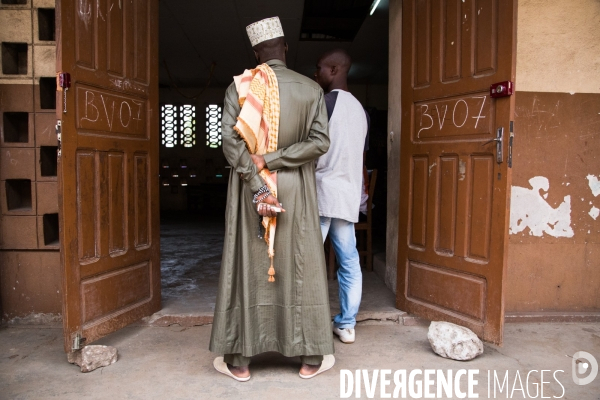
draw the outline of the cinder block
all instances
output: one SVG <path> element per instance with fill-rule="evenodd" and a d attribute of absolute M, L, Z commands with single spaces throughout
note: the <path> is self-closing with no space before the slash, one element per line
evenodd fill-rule
<path fill-rule="evenodd" d="M 34 147 L 34 113 L 28 112 L 0 112 L 0 147 Z M 28 114 L 25 119 L 22 118 L 24 113 Z"/>
<path fill-rule="evenodd" d="M 55 129 L 56 123 L 56 117 L 55 113 L 35 113 L 35 144 L 37 147 L 42 146 L 57 146 L 58 143 Z"/>
<path fill-rule="evenodd" d="M 36 78 L 36 83 L 33 91 L 34 95 L 35 109 L 36 112 L 48 112 L 55 109 L 57 104 L 56 79 L 55 74 L 51 77 L 44 77 Z"/>
<path fill-rule="evenodd" d="M 2 216 L 0 220 L 0 249 L 8 250 L 9 249 L 38 249 L 37 216 Z"/>
<path fill-rule="evenodd" d="M 9 51 L 5 55 L 5 48 L 2 44 L 3 49 L 0 53 L 0 64 L 2 67 L 0 70 L 0 78 L 14 78 L 16 79 L 29 78 L 33 77 L 33 69 L 32 44 L 23 43 L 23 45 L 27 47 L 22 50 L 24 54 L 26 50 L 26 66 L 23 66 L 24 70 L 20 72 L 22 60 L 20 54 L 20 46 L 14 47 L 16 43 L 21 43 L 19 42 L 11 42 L 13 44 L 6 47 L 6 49 L 13 49 L 13 51 Z M 5 60 L 2 58 L 6 55 L 12 55 L 11 59 Z M 11 69 L 16 68 L 16 70 L 10 71 L 5 71 L 5 67 Z M 14 52 L 16 49 L 17 53 Z"/>
<path fill-rule="evenodd" d="M 0 181 L 0 199 L 2 214 L 5 215 L 36 215 L 36 207 L 37 203 L 36 198 L 36 186 L 35 182 L 28 180 L 8 180 L 4 181 Z"/>
<path fill-rule="evenodd" d="M 34 181 L 36 176 L 35 169 L 35 149 L 31 148 L 2 148 L 0 151 L 0 180 L 13 179 L 29 179 Z"/>
<path fill-rule="evenodd" d="M 36 45 L 35 47 L 33 63 L 34 67 L 34 75 L 36 78 L 41 77 L 55 77 L 56 73 L 56 45 Z"/>
<path fill-rule="evenodd" d="M 33 44 L 49 44 L 56 43 L 55 40 L 56 35 L 55 28 L 54 1 L 51 6 L 44 6 L 33 8 Z"/>
<path fill-rule="evenodd" d="M 40 146 L 35 149 L 38 162 L 36 164 L 36 181 L 41 182 L 57 181 L 57 146 Z"/>
<path fill-rule="evenodd" d="M 0 9 L 24 9 L 31 8 L 31 0 L 14 0 L 12 1 L 8 1 L 4 2 L 4 1 L 0 3 Z"/>
<path fill-rule="evenodd" d="M 56 0 L 33 0 L 33 7 L 36 8 L 54 8 L 55 6 Z"/>
<path fill-rule="evenodd" d="M 37 223 L 38 235 L 37 241 L 40 249 L 60 249 L 59 240 L 59 236 L 58 213 L 49 213 L 37 217 L 38 219 Z"/>
<path fill-rule="evenodd" d="M 0 85 L 0 109 L 4 112 L 8 111 L 21 112 L 34 112 L 33 91 L 33 85 L 31 84 L 4 84 Z"/>
<path fill-rule="evenodd" d="M 57 182 L 36 182 L 37 204 L 37 214 L 40 215 L 58 213 L 58 201 L 57 186 Z"/>
<path fill-rule="evenodd" d="M 8 319 L 26 316 L 33 313 L 45 313 L 60 314 L 62 306 L 62 291 L 60 253 L 56 251 L 31 252 L 23 251 L 0 251 L 0 293 L 2 304 L 3 318 Z"/>
<path fill-rule="evenodd" d="M 0 12 L 0 26 L 3 26 L 0 30 L 0 42 L 18 42 L 32 44 L 32 9 L 24 9 L 18 10 L 14 9 L 10 10 L 2 9 Z"/>

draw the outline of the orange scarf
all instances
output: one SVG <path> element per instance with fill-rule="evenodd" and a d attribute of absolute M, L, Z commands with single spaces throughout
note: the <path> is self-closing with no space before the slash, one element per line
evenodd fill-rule
<path fill-rule="evenodd" d="M 262 64 L 251 70 L 245 70 L 243 74 L 233 78 L 238 94 L 241 111 L 234 129 L 245 142 L 249 152 L 253 154 L 263 155 L 277 150 L 280 112 L 279 91 L 277 78 L 273 70 L 266 64 Z M 268 253 L 270 260 L 269 276 L 268 281 L 273 283 L 275 272 L 273 263 L 274 253 L 274 241 L 276 226 L 276 217 L 263 217 L 262 223 L 265 229 L 265 240 L 268 246 Z M 277 197 L 277 181 L 276 172 L 271 172 L 265 168 L 259 173 L 274 197 Z"/>

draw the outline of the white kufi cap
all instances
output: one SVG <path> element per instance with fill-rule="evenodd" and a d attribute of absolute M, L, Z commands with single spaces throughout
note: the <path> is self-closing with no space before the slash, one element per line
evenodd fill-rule
<path fill-rule="evenodd" d="M 284 36 L 284 34 L 281 23 L 279 17 L 275 17 L 267 18 L 249 25 L 246 28 L 247 33 L 251 42 L 252 47 L 264 41 Z"/>

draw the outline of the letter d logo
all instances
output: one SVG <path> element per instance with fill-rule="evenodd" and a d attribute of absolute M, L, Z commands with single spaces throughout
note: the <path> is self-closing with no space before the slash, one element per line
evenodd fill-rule
<path fill-rule="evenodd" d="M 575 384 L 580 385 L 586 385 L 590 383 L 595 379 L 598 374 L 598 363 L 596 359 L 591 354 L 584 351 L 578 351 L 573 355 L 572 364 L 572 377 Z M 580 378 L 579 375 L 582 375 L 589 371 L 590 371 L 589 375 L 584 378 Z M 580 360 L 584 359 L 585 361 Z"/>

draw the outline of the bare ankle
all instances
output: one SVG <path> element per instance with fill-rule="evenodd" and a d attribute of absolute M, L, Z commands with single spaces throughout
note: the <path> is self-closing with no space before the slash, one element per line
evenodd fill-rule
<path fill-rule="evenodd" d="M 319 370 L 321 363 L 317 365 L 303 364 L 302 363 L 301 370 L 301 371 L 303 374 L 304 375 L 313 373 Z"/>
<path fill-rule="evenodd" d="M 227 364 L 228 368 L 233 375 L 240 378 L 248 377 L 250 375 L 248 366 L 234 366 L 230 364 Z"/>

